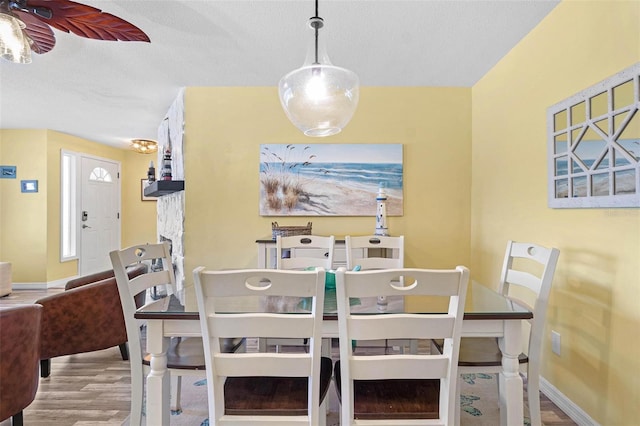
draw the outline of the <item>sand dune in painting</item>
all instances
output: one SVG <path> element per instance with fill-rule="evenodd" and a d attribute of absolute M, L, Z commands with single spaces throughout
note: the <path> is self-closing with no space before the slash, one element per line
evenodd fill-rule
<path fill-rule="evenodd" d="M 334 180 L 300 179 L 299 184 L 296 191 L 288 191 L 284 193 L 280 187 L 275 194 L 265 194 L 264 185 L 261 185 L 261 199 L 260 214 L 265 215 L 297 215 L 301 216 L 326 215 L 342 215 L 336 212 L 345 210 L 343 206 L 348 206 L 349 216 L 376 216 L 376 195 L 377 189 Z M 389 216 L 402 214 L 402 204 L 401 191 L 387 189 L 387 211 Z"/>

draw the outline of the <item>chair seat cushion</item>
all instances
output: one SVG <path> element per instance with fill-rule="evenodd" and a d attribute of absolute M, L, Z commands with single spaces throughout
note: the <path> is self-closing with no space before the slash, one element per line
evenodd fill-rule
<path fill-rule="evenodd" d="M 225 415 L 265 415 L 266 411 L 270 415 L 291 416 L 307 415 L 308 379 L 303 377 L 228 377 L 225 383 Z M 321 357 L 320 402 L 324 400 L 330 384 L 332 375 L 332 362 L 330 358 Z"/>
<path fill-rule="evenodd" d="M 359 419 L 435 419 L 439 417 L 439 402 L 440 384 L 438 379 L 394 379 L 390 380 L 355 380 L 354 387 L 354 418 Z M 341 399 L 341 384 L 340 361 L 336 361 L 334 370 L 338 395 Z"/>
<path fill-rule="evenodd" d="M 458 366 L 501 366 L 502 360 L 502 355 L 496 338 L 489 337 L 485 338 L 467 337 L 461 339 Z M 522 352 L 519 356 L 519 363 L 528 363 L 528 356 Z M 442 352 L 443 340 L 433 340 L 434 344 L 439 351 Z"/>

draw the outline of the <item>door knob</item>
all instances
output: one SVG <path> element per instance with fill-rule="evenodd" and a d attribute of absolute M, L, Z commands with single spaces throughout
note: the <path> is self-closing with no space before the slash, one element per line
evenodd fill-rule
<path fill-rule="evenodd" d="M 85 224 L 83 224 L 82 227 L 83 229 L 90 228 L 91 228 L 91 227 Z"/>

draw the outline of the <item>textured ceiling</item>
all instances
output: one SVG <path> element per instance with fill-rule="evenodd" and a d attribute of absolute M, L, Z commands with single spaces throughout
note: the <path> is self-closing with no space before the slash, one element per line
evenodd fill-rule
<path fill-rule="evenodd" d="M 314 11 L 313 0 L 212 1 L 208 0 L 80 0 L 131 22 L 149 35 L 152 43 L 98 41 L 85 39 L 55 30 L 57 44 L 50 53 L 34 56 L 31 64 L 23 65 L 0 61 L 0 129 L 51 129 L 102 143 L 125 147 L 132 138 L 156 138 L 158 125 L 180 89 L 187 86 L 277 86 L 280 77 L 303 63 L 310 34 L 305 24 Z M 333 63 L 357 72 L 362 86 L 472 86 L 549 13 L 560 2 L 543 0 L 448 0 L 438 1 L 354 0 L 348 1 L 320 0 L 319 15 L 325 19 L 325 27 L 321 32 Z"/>

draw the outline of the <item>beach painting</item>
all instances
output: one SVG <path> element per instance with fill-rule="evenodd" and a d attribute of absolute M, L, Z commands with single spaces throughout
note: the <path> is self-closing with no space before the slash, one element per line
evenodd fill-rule
<path fill-rule="evenodd" d="M 260 149 L 260 193 L 259 208 L 261 216 L 376 216 L 376 197 L 379 187 L 383 187 L 387 197 L 387 215 L 400 217 L 403 213 L 403 144 L 261 144 Z"/>

